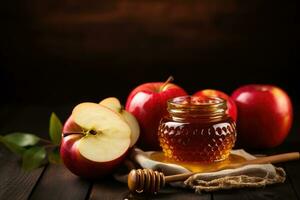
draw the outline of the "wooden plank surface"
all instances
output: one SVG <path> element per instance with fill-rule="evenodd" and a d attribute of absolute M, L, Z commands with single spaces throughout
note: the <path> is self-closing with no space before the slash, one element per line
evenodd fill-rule
<path fill-rule="evenodd" d="M 3 200 L 11 200 L 9 199 L 20 200 L 27 199 L 43 171 L 44 167 L 31 171 L 32 172 L 24 171 L 20 166 L 20 160 L 18 156 L 14 155 L 2 146 L 0 146 L 0 199 Z"/>
<path fill-rule="evenodd" d="M 292 186 L 299 200 L 300 198 L 300 163 L 299 161 L 297 162 L 291 162 L 284 165 L 287 173 L 287 177 L 291 183 Z"/>
<path fill-rule="evenodd" d="M 296 107 L 295 109 L 294 118 L 294 123 L 291 132 L 290 136 L 287 138 L 286 145 L 281 145 L 286 147 L 283 147 L 287 150 L 285 151 L 296 151 L 300 152 L 300 124 L 298 123 L 300 118 L 300 112 L 296 111 L 300 111 L 300 107 Z M 296 161 L 298 162 L 291 162 L 285 163 L 283 164 L 285 171 L 286 169 L 287 176 L 294 190 L 299 200 L 300 198 L 300 161 Z"/>
<path fill-rule="evenodd" d="M 86 180 L 81 179 L 73 174 L 67 169 L 62 165 L 50 164 L 46 169 L 43 175 L 39 181 L 36 187 L 33 191 L 30 199 L 35 200 L 42 200 L 40 199 L 47 200 L 55 199 L 72 200 L 83 200 L 88 196 L 89 190 L 91 183 Z"/>
<path fill-rule="evenodd" d="M 96 182 L 95 182 L 91 191 L 91 194 L 89 198 L 91 200 L 96 200 L 101 199 L 105 200 L 112 199 L 110 200 L 117 199 L 123 199 L 127 197 L 129 193 L 127 187 L 121 183 L 114 181 L 112 177 L 107 177 L 107 179 Z"/>
<path fill-rule="evenodd" d="M 167 186 L 163 189 L 156 195 L 151 196 L 142 194 L 138 195 L 139 194 L 133 194 L 129 192 L 126 184 L 120 183 L 112 179 L 111 177 L 110 179 L 103 180 L 95 183 L 91 191 L 90 200 L 107 199 L 113 200 L 124 199 L 136 199 L 140 200 L 153 199 L 165 199 L 184 200 L 182 199 L 191 200 L 196 200 L 194 199 L 203 200 L 210 200 L 211 198 L 211 194 L 205 193 L 207 194 L 196 194 L 192 191 L 187 189 L 178 188 L 174 188 L 169 186 Z"/>

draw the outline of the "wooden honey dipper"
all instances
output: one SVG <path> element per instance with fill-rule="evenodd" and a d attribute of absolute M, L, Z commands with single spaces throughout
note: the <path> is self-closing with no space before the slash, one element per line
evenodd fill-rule
<path fill-rule="evenodd" d="M 128 175 L 128 187 L 131 192 L 144 193 L 157 193 L 160 189 L 164 187 L 165 183 L 173 182 L 178 181 L 184 181 L 189 177 L 200 172 L 192 172 L 166 176 L 161 172 L 155 171 L 151 169 L 132 169 Z M 283 162 L 294 160 L 299 160 L 300 156 L 299 152 L 290 152 L 292 153 L 287 153 L 269 156 L 257 158 L 252 160 L 247 160 L 241 163 L 230 164 L 226 166 L 216 169 L 210 171 L 208 172 L 212 172 L 227 169 L 233 169 L 252 164 L 261 164 L 274 163 L 272 164 Z"/>

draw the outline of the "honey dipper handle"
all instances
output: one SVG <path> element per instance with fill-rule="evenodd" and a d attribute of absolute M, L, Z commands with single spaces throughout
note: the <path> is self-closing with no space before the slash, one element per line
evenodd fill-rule
<path fill-rule="evenodd" d="M 191 176 L 197 173 L 198 172 L 190 172 L 188 173 L 177 174 L 175 175 L 165 176 L 165 181 L 166 183 L 171 182 L 179 181 L 183 181 L 190 177 Z"/>
<path fill-rule="evenodd" d="M 298 160 L 300 157 L 300 156 L 299 152 L 290 152 L 292 153 L 287 153 L 275 155 L 263 157 L 257 158 L 252 160 L 248 160 L 244 162 L 230 165 L 224 167 L 223 169 L 232 169 L 240 167 L 247 165 L 254 164 L 261 164 L 274 163 L 272 164 L 283 162 L 294 160 Z"/>
<path fill-rule="evenodd" d="M 214 171 L 217 171 L 227 169 L 233 169 L 241 167 L 246 165 L 255 164 L 262 164 L 273 163 L 277 163 L 300 159 L 300 153 L 298 152 L 290 152 L 292 153 L 287 153 L 269 156 L 258 158 L 252 160 L 248 160 L 244 162 L 235 164 L 231 164 L 218 169 Z M 198 172 L 189 172 L 191 173 L 186 173 L 168 176 L 165 177 L 165 182 L 181 181 L 185 180 L 192 175 L 196 174 Z M 210 172 L 214 172 L 212 171 L 210 171 Z"/>

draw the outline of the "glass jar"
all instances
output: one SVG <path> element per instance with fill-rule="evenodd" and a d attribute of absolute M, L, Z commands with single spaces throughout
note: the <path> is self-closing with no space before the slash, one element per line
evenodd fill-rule
<path fill-rule="evenodd" d="M 226 104 L 226 100 L 216 97 L 200 97 L 184 96 L 171 99 L 167 103 L 168 114 L 161 119 L 158 132 L 159 141 L 164 153 L 167 158 L 179 161 L 204 162 L 211 162 L 223 160 L 227 158 L 236 141 L 236 125 L 232 118 L 226 114 L 227 107 Z"/>

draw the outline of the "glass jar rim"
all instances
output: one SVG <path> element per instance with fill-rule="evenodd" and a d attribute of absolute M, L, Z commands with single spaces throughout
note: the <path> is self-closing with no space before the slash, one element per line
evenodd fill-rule
<path fill-rule="evenodd" d="M 211 107 L 220 107 L 225 106 L 225 110 L 227 108 L 226 103 L 227 101 L 224 99 L 219 97 L 213 96 L 207 96 L 203 97 L 195 96 L 180 96 L 168 100 L 167 103 L 172 106 L 180 108 L 187 108 L 185 107 L 193 108 L 198 109 L 196 108 Z"/>
<path fill-rule="evenodd" d="M 190 118 L 196 118 L 210 121 L 214 120 L 218 120 L 228 116 L 226 112 L 227 108 L 227 102 L 226 100 L 219 97 L 211 96 L 202 97 L 192 96 L 179 96 L 181 97 L 176 97 L 167 101 L 167 110 L 170 115 L 175 118 L 183 120 L 183 119 L 187 117 Z"/>

